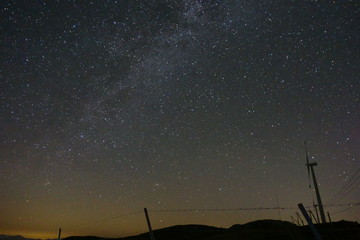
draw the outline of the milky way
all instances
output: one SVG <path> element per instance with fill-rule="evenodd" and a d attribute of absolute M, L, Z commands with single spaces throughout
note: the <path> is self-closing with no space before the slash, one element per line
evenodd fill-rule
<path fill-rule="evenodd" d="M 307 139 L 310 156 L 319 164 L 316 168 L 324 205 L 359 203 L 360 133 L 360 47 L 359 3 L 350 0 L 321 3 L 317 1 L 204 1 L 200 0 L 118 1 L 7 1 L 1 3 L 1 73 L 0 191 L 2 195 L 0 233 L 52 238 L 59 226 L 63 226 L 65 234 L 117 236 L 147 231 L 143 214 L 119 217 L 147 207 L 151 210 L 249 208 L 282 206 L 296 208 L 286 211 L 235 211 L 208 213 L 178 212 L 152 213 L 155 228 L 179 224 L 195 223 L 223 226 L 264 218 L 288 220 L 294 215 L 299 201 L 310 207 L 315 199 L 313 190 L 309 189 L 303 141 Z M 335 206 L 327 207 L 334 219 L 360 220 L 358 204 L 352 208 Z"/>

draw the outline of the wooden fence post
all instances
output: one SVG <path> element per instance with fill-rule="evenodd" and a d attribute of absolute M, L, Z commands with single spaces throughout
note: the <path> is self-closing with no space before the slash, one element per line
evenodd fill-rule
<path fill-rule="evenodd" d="M 145 215 L 149 230 L 150 238 L 151 240 L 155 240 L 151 225 L 151 224 L 148 214 L 147 208 L 144 208 Z"/>

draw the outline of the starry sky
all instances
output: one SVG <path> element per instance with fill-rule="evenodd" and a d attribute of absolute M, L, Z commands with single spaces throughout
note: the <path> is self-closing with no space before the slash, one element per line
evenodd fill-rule
<path fill-rule="evenodd" d="M 32 0 L 7 0 L 0 3 L 1 18 L 0 91 L 0 234 L 19 234 L 29 237 L 56 238 L 58 228 L 63 227 L 63 236 L 78 235 L 95 235 L 107 237 L 116 237 L 148 231 L 142 208 L 149 208 L 153 228 L 194 223 L 224 227 L 265 218 L 288 220 L 295 215 L 297 204 L 311 205 L 316 199 L 313 190 L 308 187 L 304 140 L 308 141 L 309 157 L 319 165 L 315 168 L 324 205 L 358 203 L 360 199 L 360 17 L 360 5 L 358 1 L 209 0 L 91 1 L 61 0 L 56 1 Z M 335 220 L 360 221 L 360 207 L 325 206 Z M 236 211 L 177 211 L 157 212 L 153 210 L 224 209 L 275 207 L 295 209 Z"/>

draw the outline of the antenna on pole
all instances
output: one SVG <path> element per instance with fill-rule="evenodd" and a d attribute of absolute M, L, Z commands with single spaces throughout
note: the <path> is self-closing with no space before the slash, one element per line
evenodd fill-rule
<path fill-rule="evenodd" d="M 326 219 L 320 194 L 316 178 L 314 170 L 314 166 L 318 166 L 316 162 L 311 162 L 310 164 L 309 159 L 307 149 L 306 141 L 304 141 L 306 153 L 306 164 L 308 172 L 309 182 L 309 186 L 311 189 L 310 180 L 310 171 L 313 180 L 313 184 L 314 186 L 317 199 L 321 220 L 322 223 L 326 223 Z"/>

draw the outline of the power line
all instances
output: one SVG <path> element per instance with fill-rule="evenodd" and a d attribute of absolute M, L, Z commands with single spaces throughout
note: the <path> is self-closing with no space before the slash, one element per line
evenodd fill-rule
<path fill-rule="evenodd" d="M 344 204 L 341 205 L 345 206 L 349 206 L 346 208 L 341 210 L 334 213 L 332 213 L 332 215 L 336 215 L 343 212 L 347 211 L 351 209 L 355 206 L 360 205 L 360 202 L 357 203 L 348 205 Z"/>
<path fill-rule="evenodd" d="M 355 186 L 354 184 L 355 182 L 351 185 L 347 191 L 348 192 L 346 192 L 340 197 L 339 197 L 337 201 L 339 201 L 346 197 L 350 194 L 360 185 L 360 180 Z M 360 179 L 360 174 L 358 177 L 359 181 Z"/>
<path fill-rule="evenodd" d="M 338 196 L 342 194 L 348 189 L 357 181 L 359 180 L 360 174 L 360 167 L 353 175 L 347 183 L 346 181 L 346 184 L 342 187 L 344 188 L 341 188 L 337 195 Z"/>
<path fill-rule="evenodd" d="M 325 205 L 323 206 L 330 207 L 337 207 L 348 206 L 352 207 L 355 206 L 360 205 L 360 202 L 355 202 L 357 203 L 351 203 L 337 204 L 333 204 Z"/>
<path fill-rule="evenodd" d="M 333 202 L 338 201 L 346 196 L 352 192 L 356 186 L 360 185 L 355 183 L 360 180 L 360 168 L 357 169 L 357 170 L 352 176 L 349 181 L 346 182 L 337 193 L 333 196 L 331 201 Z M 354 184 L 356 184 L 355 187 L 354 186 L 353 188 Z"/>

